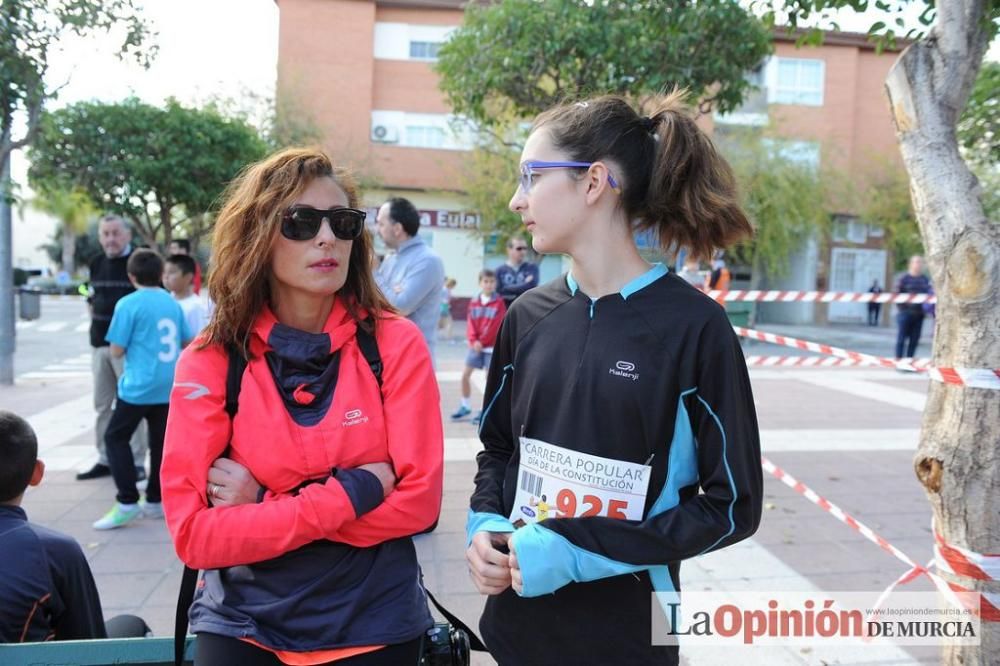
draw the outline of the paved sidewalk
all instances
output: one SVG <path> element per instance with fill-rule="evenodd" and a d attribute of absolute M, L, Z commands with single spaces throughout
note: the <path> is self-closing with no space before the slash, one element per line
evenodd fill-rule
<path fill-rule="evenodd" d="M 931 556 L 930 508 L 911 470 L 927 379 L 879 369 L 808 370 L 791 368 L 751 370 L 765 454 L 780 466 L 870 526 L 919 562 Z M 29 492 L 24 503 L 31 519 L 74 535 L 82 544 L 92 564 L 107 615 L 129 611 L 143 616 L 158 635 L 170 635 L 181 569 L 162 521 L 143 520 L 118 531 L 96 532 L 89 525 L 111 505 L 114 493 L 110 479 L 77 483 L 72 474 L 94 461 L 89 377 L 23 380 L 14 388 L 0 386 L 0 405 L 28 417 L 42 435 L 42 456 L 52 469 L 41 486 Z M 684 563 L 682 575 L 684 589 L 811 589 L 879 591 L 905 571 L 904 565 L 776 480 L 765 477 L 765 519 L 756 537 L 732 548 Z M 438 356 L 446 441 L 445 494 L 439 529 L 415 540 L 428 587 L 451 609 L 475 627 L 484 601 L 471 585 L 464 562 L 464 521 L 475 468 L 473 457 L 478 445 L 474 426 L 466 422 L 452 423 L 448 417 L 457 404 L 464 343 L 438 345 Z M 771 650 L 754 649 L 717 652 L 682 648 L 685 662 L 697 666 L 709 664 L 876 664 L 937 663 L 936 650 L 867 649 L 817 650 L 790 648 Z M 786 327 L 785 333 L 808 338 L 811 333 L 826 334 L 818 340 L 850 347 L 864 332 L 851 332 L 845 343 L 831 339 L 831 330 L 806 331 Z M 908 589 L 931 590 L 926 580 L 909 584 Z M 475 664 L 491 664 L 489 658 L 477 656 Z M 474 384 L 481 392 L 482 374 Z"/>
<path fill-rule="evenodd" d="M 760 323 L 754 329 L 777 334 L 794 337 L 808 341 L 826 344 L 868 354 L 890 358 L 894 358 L 897 333 L 896 324 L 877 326 L 850 324 L 799 325 Z M 813 355 L 812 353 L 752 340 L 744 340 L 744 351 L 746 355 L 784 355 L 788 356 Z M 933 336 L 936 321 L 934 317 L 925 317 L 920 340 L 916 353 L 916 357 L 931 357 Z"/>

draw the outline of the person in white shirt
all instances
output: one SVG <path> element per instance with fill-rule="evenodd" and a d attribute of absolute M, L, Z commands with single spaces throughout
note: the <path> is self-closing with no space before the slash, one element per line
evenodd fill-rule
<path fill-rule="evenodd" d="M 205 301 L 198 295 L 194 293 L 194 284 L 196 265 L 192 257 L 182 254 L 175 254 L 167 258 L 163 276 L 164 287 L 170 292 L 181 307 L 192 336 L 197 336 L 209 321 L 209 312 Z"/>

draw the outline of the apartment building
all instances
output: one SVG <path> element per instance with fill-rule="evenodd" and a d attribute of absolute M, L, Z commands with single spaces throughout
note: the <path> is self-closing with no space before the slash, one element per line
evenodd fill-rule
<path fill-rule="evenodd" d="M 836 172 L 861 189 L 887 169 L 903 169 L 883 82 L 899 52 L 887 49 L 880 54 L 863 34 L 827 32 L 822 46 L 795 47 L 796 36 L 777 32 L 772 56 L 749 76 L 759 88 L 735 113 L 714 117 L 716 134 L 745 125 L 766 126 L 766 131 L 779 145 L 778 151 L 788 159 L 808 164 L 822 173 Z M 876 279 L 883 288 L 892 277 L 882 230 L 862 224 L 848 203 L 834 203 L 832 231 L 828 238 L 810 238 L 791 259 L 791 270 L 781 279 L 766 279 L 764 287 L 776 289 L 827 289 L 839 291 L 866 291 Z M 797 305 L 760 305 L 759 320 L 806 324 L 818 318 L 838 322 L 865 322 L 866 310 L 862 304 Z M 830 208 L 830 201 L 816 204 Z"/>
<path fill-rule="evenodd" d="M 462 21 L 464 0 L 277 0 L 280 13 L 278 94 L 294 103 L 320 131 L 337 160 L 353 166 L 364 178 L 366 205 L 374 209 L 390 195 L 408 196 L 423 213 L 428 241 L 445 258 L 446 272 L 459 280 L 457 294 L 467 296 L 475 291 L 477 271 L 502 259 L 484 254 L 483 244 L 469 230 L 479 224 L 476 212 L 468 209 L 461 191 L 461 172 L 474 136 L 454 126 L 452 112 L 437 87 L 438 78 L 432 68 L 439 47 Z M 823 46 L 796 48 L 794 38 L 781 33 L 775 35 L 775 54 L 750 75 L 761 89 L 733 114 L 705 119 L 706 130 L 720 132 L 739 125 L 768 125 L 769 133 L 782 142 L 782 154 L 817 166 L 832 166 L 863 179 L 870 169 L 900 164 L 883 81 L 897 53 L 877 53 L 862 34 L 827 33 Z M 885 285 L 887 260 L 876 231 L 865 229 L 847 210 L 835 212 L 843 216 L 843 231 L 828 248 L 825 239 L 813 239 L 793 261 L 791 274 L 774 287 L 816 288 L 818 281 L 833 289 L 866 289 L 873 277 Z M 543 263 L 543 278 L 558 273 L 562 263 L 552 257 Z M 852 319 L 852 308 L 841 313 L 831 308 L 830 318 Z M 812 320 L 810 306 L 793 317 Z"/>

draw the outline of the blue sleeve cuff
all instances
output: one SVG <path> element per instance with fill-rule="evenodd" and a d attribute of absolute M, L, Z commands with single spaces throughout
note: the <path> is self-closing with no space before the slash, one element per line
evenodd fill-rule
<path fill-rule="evenodd" d="M 358 518 L 380 505 L 385 497 L 381 482 L 376 475 L 366 470 L 360 469 L 337 469 L 336 478 L 341 484 L 351 501 L 356 514 Z"/>
<path fill-rule="evenodd" d="M 483 531 L 505 533 L 514 532 L 514 528 L 511 522 L 506 518 L 498 514 L 474 512 L 470 509 L 468 513 L 467 522 L 467 533 L 466 548 L 470 545 L 473 536 L 477 533 Z"/>
<path fill-rule="evenodd" d="M 633 565 L 619 562 L 576 546 L 562 536 L 534 522 L 515 531 L 512 542 L 512 549 L 516 554 L 523 580 L 522 597 L 535 597 L 551 593 L 572 582 L 586 582 L 649 569 L 649 565 Z"/>

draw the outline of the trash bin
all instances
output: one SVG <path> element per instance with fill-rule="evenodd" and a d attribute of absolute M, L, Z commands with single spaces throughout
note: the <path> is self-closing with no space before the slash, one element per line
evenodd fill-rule
<path fill-rule="evenodd" d="M 39 290 L 22 287 L 19 291 L 19 315 L 21 319 L 28 320 L 32 320 L 40 318 L 41 302 L 41 291 Z"/>
<path fill-rule="evenodd" d="M 735 302 L 726 302 L 725 309 L 731 325 L 745 328 L 749 326 L 749 321 L 754 303 L 750 302 L 735 301 Z"/>

